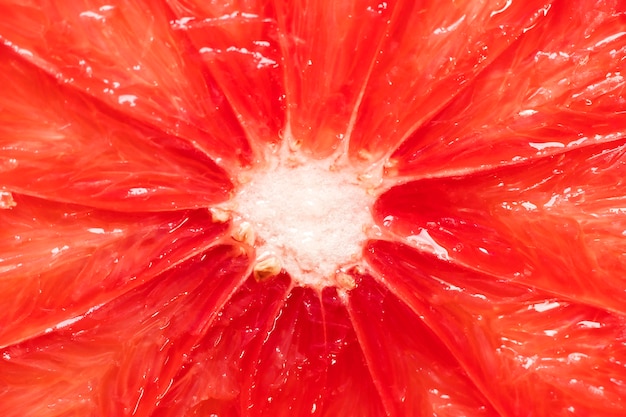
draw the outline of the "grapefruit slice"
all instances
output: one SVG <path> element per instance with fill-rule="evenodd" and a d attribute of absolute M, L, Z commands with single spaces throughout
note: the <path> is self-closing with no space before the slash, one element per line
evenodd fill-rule
<path fill-rule="evenodd" d="M 626 141 L 623 63 L 626 58 L 626 7 L 618 0 L 435 1 L 320 1 L 238 0 L 233 2 L 93 0 L 65 4 L 44 0 L 0 2 L 0 192 L 0 413 L 5 416 L 372 416 L 622 416 L 626 408 L 626 282 L 626 207 L 623 176 Z"/>

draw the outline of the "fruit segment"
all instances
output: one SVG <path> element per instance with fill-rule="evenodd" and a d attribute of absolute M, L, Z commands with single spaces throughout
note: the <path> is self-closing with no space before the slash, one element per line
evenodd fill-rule
<path fill-rule="evenodd" d="M 469 378 L 445 345 L 432 332 L 419 317 L 386 288 L 369 276 L 362 276 L 357 282 L 356 289 L 350 292 L 349 309 L 352 320 L 374 381 L 385 405 L 386 416 L 499 416 Z"/>
<path fill-rule="evenodd" d="M 345 414 L 347 409 L 351 414 L 366 417 L 375 417 L 385 415 L 386 411 L 380 394 L 373 381 L 372 375 L 363 352 L 362 345 L 358 339 L 345 304 L 345 297 L 339 294 L 335 288 L 328 287 L 323 292 L 321 298 L 328 358 L 327 384 L 322 398 L 324 402 L 324 411 L 321 415 L 329 417 Z"/>
<path fill-rule="evenodd" d="M 328 155 L 340 146 L 354 122 L 355 113 L 373 64 L 377 58 L 379 45 L 388 28 L 389 19 L 397 1 L 359 0 L 351 1 L 299 0 L 293 1 L 275 0 L 281 50 L 283 58 L 284 80 L 287 105 L 287 120 L 291 136 L 287 138 L 311 153 L 320 156 Z"/>
<path fill-rule="evenodd" d="M 278 416 L 301 415 L 321 405 L 323 394 L 325 371 L 327 363 L 326 341 L 324 337 L 320 300 L 314 293 L 303 288 L 295 288 L 288 296 L 274 319 L 274 324 L 267 341 L 262 347 L 250 373 L 246 379 L 246 392 L 244 396 L 249 398 L 248 402 L 253 405 L 250 415 L 261 416 L 269 414 Z M 309 387 L 303 391 L 302 385 Z"/>
<path fill-rule="evenodd" d="M 123 214 L 78 206 L 62 204 L 15 195 L 16 207 L 2 212 L 0 219 L 0 291 L 3 295 L 0 299 L 0 348 L 71 323 L 90 309 L 112 300 L 214 244 L 220 239 L 227 228 L 227 224 L 212 223 L 210 214 L 204 210 L 153 214 L 147 213 Z"/>
<path fill-rule="evenodd" d="M 622 1 L 588 1 L 578 2 L 555 2 L 542 22 L 522 36 L 485 70 L 443 110 L 414 133 L 392 156 L 395 165 L 388 175 L 425 176 L 441 176 L 480 170 L 504 164 L 512 164 L 552 154 L 562 153 L 574 147 L 618 140 L 626 137 L 624 58 L 626 54 L 626 12 Z"/>
<path fill-rule="evenodd" d="M 193 52 L 184 51 L 195 63 L 199 58 L 207 67 L 232 107 L 249 138 L 251 146 L 260 146 L 264 143 L 277 143 L 280 139 L 280 132 L 285 122 L 282 60 L 279 51 L 276 16 L 269 0 L 246 0 L 223 2 L 210 2 L 199 0 L 168 0 L 167 2 L 175 16 L 170 22 L 172 30 L 188 36 L 193 46 Z M 258 155 L 262 157 L 260 150 L 256 150 Z"/>
<path fill-rule="evenodd" d="M 122 211 L 150 211 L 179 209 L 203 206 L 225 200 L 233 186 L 227 174 L 212 161 L 182 140 L 134 122 L 116 112 L 112 112 L 89 97 L 65 86 L 59 86 L 54 79 L 0 45 L 0 82 L 3 86 L 3 93 L 0 98 L 0 180 L 2 189 L 45 198 L 52 201 L 63 201 Z"/>
<path fill-rule="evenodd" d="M 163 3 L 154 1 L 88 0 L 77 2 L 58 2 L 51 0 L 39 0 L 25 3 L 20 0 L 1 0 L 0 5 L 0 42 L 11 48 L 21 56 L 51 74 L 60 82 L 71 86 L 92 96 L 108 106 L 132 118 L 149 124 L 168 134 L 185 138 L 191 145 L 224 164 L 229 162 L 235 165 L 251 162 L 250 148 L 235 114 L 217 84 L 199 64 L 200 60 L 192 61 L 190 57 L 191 50 L 184 37 L 169 28 L 170 11 Z"/>
<path fill-rule="evenodd" d="M 475 272 L 400 244 L 382 241 L 371 241 L 367 249 L 367 256 L 385 284 L 419 316 L 448 347 L 477 386 L 501 415 L 510 416 L 532 415 L 541 416 L 622 416 L 625 405 L 626 385 L 624 380 L 626 357 L 625 322 L 623 316 L 552 296 L 547 293 Z"/>
<path fill-rule="evenodd" d="M 624 313 L 626 302 L 624 272 L 626 268 L 626 224 L 623 168 L 626 161 L 626 144 L 610 149 L 598 145 L 571 151 L 565 154 L 535 161 L 532 165 L 518 166 L 470 176 L 415 181 L 393 189 L 383 195 L 377 203 L 375 217 L 381 226 L 405 243 L 443 259 L 490 275 L 540 288 L 561 297 Z"/>
<path fill-rule="evenodd" d="M 181 370 L 193 365 L 190 358 L 198 342 L 206 333 L 216 318 L 219 311 L 245 277 L 249 270 L 248 257 L 236 246 L 217 246 L 166 272 L 156 279 L 129 292 L 104 306 L 97 308 L 74 322 L 60 327 L 35 339 L 2 349 L 0 364 L 0 411 L 3 416 L 14 417 L 29 415 L 46 416 L 85 415 L 120 416 L 124 415 L 151 416 L 168 391 L 174 387 L 174 378 Z"/>
<path fill-rule="evenodd" d="M 328 288 L 321 292 L 301 287 L 290 287 L 288 276 L 282 275 L 272 280 L 261 283 L 250 280 L 229 300 L 210 331 L 195 347 L 190 357 L 190 366 L 183 368 L 158 410 L 159 415 L 178 416 L 188 410 L 188 416 L 194 413 L 215 414 L 222 416 L 281 416 L 304 415 L 334 416 L 348 408 L 360 416 L 380 416 L 384 413 L 364 361 L 345 308 L 334 289 Z M 304 390 L 302 384 L 308 382 Z"/>
<path fill-rule="evenodd" d="M 245 283 L 226 303 L 223 309 L 218 312 L 209 330 L 195 344 L 188 357 L 188 364 L 180 369 L 173 379 L 172 385 L 167 393 L 158 404 L 156 413 L 160 416 L 177 417 L 187 415 L 206 415 L 235 416 L 242 415 L 241 409 L 246 406 L 244 399 L 248 400 L 248 392 L 242 392 L 243 383 L 250 373 L 257 372 L 251 365 L 258 355 L 259 349 L 273 326 L 273 318 L 284 303 L 290 284 L 289 279 L 285 274 L 270 281 L 259 283 L 253 279 L 248 279 Z"/>
<path fill-rule="evenodd" d="M 250 391 L 248 403 L 254 404 L 250 416 L 261 416 L 272 415 L 281 416 L 317 414 L 325 415 L 326 402 L 332 390 L 333 382 L 328 380 L 329 368 L 346 366 L 344 356 L 343 343 L 348 343 L 347 337 L 352 336 L 346 318 L 345 309 L 339 311 L 331 305 L 330 316 L 326 316 L 325 306 L 316 291 L 302 287 L 295 287 L 290 293 L 274 318 L 273 326 L 266 339 L 253 366 L 247 382 Z M 355 368 L 356 373 L 365 370 L 361 362 L 361 368 Z M 335 337 L 329 340 L 329 333 Z M 338 302 L 335 296 L 334 303 Z"/>
<path fill-rule="evenodd" d="M 404 0 L 396 2 L 388 27 L 388 32 L 381 45 L 358 111 L 358 116 L 350 137 L 350 148 L 352 155 L 368 153 L 372 159 L 386 156 L 415 130 L 449 102 L 523 33 L 543 24 L 551 2 L 547 0 L 455 1 Z"/>

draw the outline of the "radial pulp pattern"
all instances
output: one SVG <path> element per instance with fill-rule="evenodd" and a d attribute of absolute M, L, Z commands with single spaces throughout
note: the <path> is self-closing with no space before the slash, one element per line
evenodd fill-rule
<path fill-rule="evenodd" d="M 189 0 L 82 0 L 77 2 L 0 0 L 0 317 L 0 415 L 10 417 L 37 416 L 353 416 L 358 417 L 403 416 L 623 416 L 626 411 L 626 151 L 626 3 L 620 0 L 417 0 L 237 0 L 228 2 Z"/>

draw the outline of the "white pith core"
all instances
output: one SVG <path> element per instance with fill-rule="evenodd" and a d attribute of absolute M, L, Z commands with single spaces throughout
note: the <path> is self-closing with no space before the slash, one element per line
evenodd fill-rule
<path fill-rule="evenodd" d="M 282 157 L 278 157 L 261 172 L 255 172 L 248 181 L 243 183 L 234 199 L 234 209 L 241 222 L 253 237 L 257 255 L 257 265 L 267 259 L 277 261 L 277 265 L 290 274 L 293 280 L 299 285 L 321 288 L 330 285 L 347 287 L 345 271 L 359 262 L 367 228 L 373 223 L 370 209 L 374 200 L 366 185 L 359 182 L 356 173 L 349 169 L 338 169 L 333 166 L 331 159 L 318 161 L 310 159 L 299 163 L 282 153 Z"/>

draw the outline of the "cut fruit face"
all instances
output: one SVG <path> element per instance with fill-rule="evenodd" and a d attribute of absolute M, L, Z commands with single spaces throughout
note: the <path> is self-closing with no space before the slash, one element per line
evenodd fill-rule
<path fill-rule="evenodd" d="M 82 0 L 78 2 L 0 0 L 0 295 L 0 416 L 267 417 L 336 416 L 623 417 L 626 413 L 626 5 L 623 0 L 230 0 Z"/>

